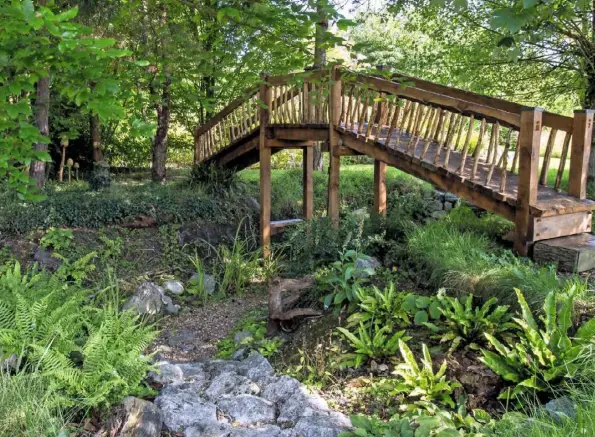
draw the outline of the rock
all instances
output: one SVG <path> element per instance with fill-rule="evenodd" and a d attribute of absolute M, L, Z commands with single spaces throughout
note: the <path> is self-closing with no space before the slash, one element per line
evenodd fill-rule
<path fill-rule="evenodd" d="M 213 424 L 217 423 L 217 410 L 215 404 L 208 402 L 200 397 L 200 392 L 205 383 L 202 382 L 168 386 L 155 400 L 155 404 L 160 407 L 163 413 L 163 423 L 168 431 L 178 431 L 199 423 L 203 425 Z"/>
<path fill-rule="evenodd" d="M 184 437 L 228 437 L 232 429 L 231 425 L 224 423 L 211 423 L 207 424 L 201 424 L 195 425 L 185 429 L 184 433 Z"/>
<path fill-rule="evenodd" d="M 431 217 L 435 219 L 439 219 L 446 215 L 447 213 L 447 211 L 441 210 L 437 211 L 432 212 Z"/>
<path fill-rule="evenodd" d="M 178 242 L 181 247 L 189 244 L 193 244 L 203 246 L 212 246 L 216 247 L 223 243 L 228 243 L 233 241 L 237 229 L 237 225 L 228 225 L 216 223 L 200 219 L 181 226 L 178 231 Z"/>
<path fill-rule="evenodd" d="M 20 363 L 19 357 L 15 354 L 10 354 L 7 358 L 3 359 L 0 359 L 0 372 L 4 371 L 10 373 L 10 372 L 18 370 Z"/>
<path fill-rule="evenodd" d="M 355 270 L 353 274 L 353 278 L 363 278 L 371 276 L 363 270 L 370 269 L 375 270 L 382 265 L 379 260 L 373 257 L 361 257 L 357 258 L 354 264 Z"/>
<path fill-rule="evenodd" d="M 52 256 L 52 253 L 40 246 L 36 246 L 34 253 L 34 261 L 38 263 L 41 267 L 52 272 L 56 271 L 62 264 L 61 260 Z"/>
<path fill-rule="evenodd" d="M 300 419 L 294 429 L 295 435 L 303 437 L 338 437 L 340 433 L 349 430 L 351 423 L 345 416 L 339 413 L 329 415 L 314 415 Z"/>
<path fill-rule="evenodd" d="M 230 417 L 232 421 L 241 425 L 250 425 L 271 423 L 275 421 L 276 409 L 273 403 L 259 397 L 248 394 L 243 394 L 236 396 L 226 396 L 218 401 L 218 408 Z"/>
<path fill-rule="evenodd" d="M 205 292 L 209 294 L 209 295 L 213 295 L 215 291 L 216 285 L 216 279 L 213 275 L 207 274 L 203 274 L 202 282 L 202 286 Z M 189 281 L 197 281 L 200 277 L 198 273 L 194 273 L 191 277 Z"/>
<path fill-rule="evenodd" d="M 443 202 L 439 200 L 433 200 L 435 201 L 428 202 L 427 205 L 428 211 L 433 212 L 437 212 L 442 210 L 443 208 Z"/>
<path fill-rule="evenodd" d="M 234 342 L 236 346 L 239 346 L 247 343 L 244 343 L 245 340 L 253 338 L 253 334 L 251 332 L 247 331 L 241 331 L 243 332 L 239 332 L 234 335 Z"/>
<path fill-rule="evenodd" d="M 240 200 L 246 207 L 249 210 L 255 215 L 258 215 L 260 212 L 260 204 L 257 199 L 251 196 L 245 196 L 240 198 Z"/>
<path fill-rule="evenodd" d="M 328 405 L 325 400 L 318 396 L 309 393 L 304 387 L 300 387 L 296 392 L 287 399 L 280 409 L 280 413 L 277 419 L 277 424 L 283 428 L 294 427 L 302 417 L 309 417 L 329 410 Z"/>
<path fill-rule="evenodd" d="M 165 306 L 164 307 L 164 312 L 168 314 L 177 314 L 180 308 L 180 306 L 173 303 L 172 299 L 168 296 L 164 295 L 162 299 L 163 302 Z"/>
<path fill-rule="evenodd" d="M 195 340 L 196 336 L 194 332 L 187 330 L 183 329 L 176 332 L 171 333 L 167 340 L 168 345 L 172 347 L 177 347 L 184 343 L 191 342 Z"/>
<path fill-rule="evenodd" d="M 231 395 L 236 396 L 242 394 L 257 394 L 260 392 L 260 388 L 252 381 L 246 377 L 230 372 L 225 372 L 214 378 L 209 387 L 205 390 L 204 395 L 207 399 L 214 402 L 225 395 Z"/>
<path fill-rule="evenodd" d="M 301 385 L 299 381 L 286 375 L 283 375 L 276 379 L 273 383 L 269 384 L 263 392 L 262 397 L 271 402 L 282 405 L 285 401 L 291 397 L 294 393 L 300 389 Z"/>
<path fill-rule="evenodd" d="M 156 315 L 162 313 L 168 305 L 173 305 L 171 298 L 165 295 L 162 287 L 150 282 L 143 282 L 137 289 L 129 299 L 125 303 L 122 308 L 124 310 L 131 310 L 141 315 Z"/>
<path fill-rule="evenodd" d="M 239 363 L 238 369 L 238 373 L 249 378 L 258 384 L 261 385 L 265 384 L 270 377 L 274 374 L 274 370 L 268 360 L 259 353 L 254 350 L 247 358 Z"/>
<path fill-rule="evenodd" d="M 234 360 L 241 360 L 245 359 L 248 355 L 250 351 L 250 349 L 248 348 L 240 348 L 233 353 L 232 358 Z"/>
<path fill-rule="evenodd" d="M 182 363 L 177 366 L 182 370 L 183 374 L 184 381 L 195 381 L 193 382 L 201 381 L 206 383 L 207 379 L 207 375 L 203 366 L 202 363 Z"/>
<path fill-rule="evenodd" d="M 451 193 L 445 193 L 444 197 L 444 201 L 453 204 L 457 204 L 455 203 L 459 202 L 459 197 Z"/>
<path fill-rule="evenodd" d="M 161 434 L 163 418 L 161 410 L 152 403 L 144 400 L 129 396 L 122 401 L 122 404 L 126 414 L 126 418 L 123 426 L 118 436 L 121 437 L 159 437 Z"/>
<path fill-rule="evenodd" d="M 158 384 L 162 385 L 176 383 L 184 381 L 184 374 L 182 370 L 178 365 L 172 364 L 166 361 L 162 361 L 155 364 L 157 370 L 149 372 L 148 377 L 149 382 Z"/>
<path fill-rule="evenodd" d="M 455 207 L 449 202 L 445 202 L 444 207 L 444 211 L 449 211 L 453 209 Z"/>
<path fill-rule="evenodd" d="M 562 397 L 549 401 L 545 406 L 545 408 L 553 419 L 557 422 L 562 422 L 566 420 L 575 420 L 577 416 L 577 408 L 574 402 L 567 396 L 562 396 Z"/>
<path fill-rule="evenodd" d="M 170 293 L 176 295 L 180 295 L 184 293 L 184 288 L 183 284 L 179 281 L 175 280 L 168 280 L 163 283 L 163 288 Z"/>
<path fill-rule="evenodd" d="M 232 437 L 277 437 L 281 435 L 281 430 L 278 426 L 270 425 L 266 427 L 254 428 L 234 428 L 229 436 Z"/>

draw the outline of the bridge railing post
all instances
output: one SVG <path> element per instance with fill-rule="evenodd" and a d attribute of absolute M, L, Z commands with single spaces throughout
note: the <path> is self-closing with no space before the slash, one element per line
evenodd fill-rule
<path fill-rule="evenodd" d="M 532 223 L 530 213 L 530 206 L 537 202 L 539 171 L 539 156 L 542 126 L 542 108 L 527 108 L 522 110 L 521 115 L 520 128 L 518 140 L 519 154 L 518 188 L 515 218 L 515 237 L 514 248 L 521 256 L 527 256 L 532 242 L 530 239 Z"/>
<path fill-rule="evenodd" d="M 328 195 L 327 214 L 331 219 L 335 227 L 339 227 L 339 189 L 340 167 L 340 157 L 339 153 L 338 135 L 334 127 L 339 124 L 339 120 L 341 111 L 341 71 L 335 66 L 330 70 L 331 80 L 329 98 L 329 157 L 330 155 L 328 190 Z"/>
<path fill-rule="evenodd" d="M 262 82 L 260 86 L 259 97 L 263 104 L 260 108 L 259 152 L 260 178 L 260 216 L 261 244 L 264 257 L 269 257 L 271 248 L 271 150 L 267 145 L 267 138 L 266 131 L 269 123 L 271 103 L 271 91 L 268 82 L 268 75 L 262 73 L 261 78 Z"/>
<path fill-rule="evenodd" d="M 591 146 L 594 110 L 579 110 L 574 112 L 571 152 L 569 173 L 568 186 L 568 195 L 582 199 L 586 199 L 588 169 L 591 150 Z"/>

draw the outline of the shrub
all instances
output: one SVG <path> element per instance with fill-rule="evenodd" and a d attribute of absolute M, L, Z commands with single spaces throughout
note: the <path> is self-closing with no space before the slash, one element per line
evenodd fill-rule
<path fill-rule="evenodd" d="M 188 184 L 192 187 L 202 187 L 206 193 L 219 195 L 224 194 L 229 194 L 242 191 L 235 169 L 228 169 L 220 167 L 215 164 L 200 164 L 192 167 L 188 180 Z"/>
<path fill-rule="evenodd" d="M 392 356 L 398 351 L 401 340 L 409 340 L 411 337 L 406 336 L 404 330 L 393 333 L 390 327 L 386 326 L 381 326 L 374 324 L 367 327 L 361 322 L 356 332 L 352 333 L 347 329 L 340 327 L 336 328 L 347 340 L 353 350 L 353 353 L 344 354 L 341 359 L 343 365 L 351 367 L 359 367 L 369 359 L 378 359 Z"/>
<path fill-rule="evenodd" d="M 583 369 L 588 370 L 583 361 L 586 355 L 592 355 L 592 341 L 595 334 L 595 319 L 591 319 L 579 328 L 573 336 L 570 332 L 572 325 L 572 313 L 574 301 L 573 292 L 562 296 L 559 308 L 557 308 L 555 292 L 550 292 L 544 302 L 542 324 L 537 323 L 521 291 L 515 289 L 522 315 L 514 319 L 520 329 L 519 340 L 505 345 L 488 333 L 484 335 L 497 352 L 483 350 L 482 361 L 496 373 L 515 385 L 506 389 L 499 397 L 505 399 L 518 399 L 521 395 L 538 391 L 547 391 L 562 382 L 577 376 Z"/>
<path fill-rule="evenodd" d="M 219 341 L 217 345 L 217 357 L 225 359 L 231 359 L 235 351 L 241 348 L 246 348 L 250 350 L 255 350 L 265 357 L 270 357 L 278 351 L 282 343 L 280 338 L 266 338 L 267 328 L 267 317 L 264 311 L 256 310 L 248 313 L 239 321 L 235 324 L 229 336 Z M 245 332 L 251 334 L 244 338 L 237 345 L 234 336 L 240 332 Z"/>

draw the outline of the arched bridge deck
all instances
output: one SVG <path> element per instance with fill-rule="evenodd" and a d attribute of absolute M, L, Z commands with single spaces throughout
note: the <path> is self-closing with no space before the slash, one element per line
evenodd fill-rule
<path fill-rule="evenodd" d="M 515 223 L 515 249 L 525 256 L 535 241 L 590 232 L 595 202 L 586 199 L 586 184 L 593 118 L 593 111 L 578 111 L 571 117 L 545 112 L 538 108 L 526 108 L 514 103 L 403 76 L 387 78 L 367 76 L 335 68 L 279 77 L 264 77 L 259 89 L 248 90 L 245 95 L 229 105 L 195 132 L 195 163 L 208 162 L 239 170 L 260 163 L 261 189 L 261 226 L 263 247 L 268 250 L 271 232 L 283 224 L 270 222 L 270 159 L 273 154 L 285 148 L 302 148 L 304 159 L 304 219 L 312 218 L 312 188 L 313 145 L 322 142 L 324 151 L 330 153 L 328 214 L 337 224 L 339 219 L 339 177 L 341 156 L 366 155 L 375 160 L 374 181 L 375 210 L 382 215 L 386 211 L 385 165 L 398 168 L 510 220 Z M 552 157 L 557 147 L 560 158 L 554 168 Z"/>

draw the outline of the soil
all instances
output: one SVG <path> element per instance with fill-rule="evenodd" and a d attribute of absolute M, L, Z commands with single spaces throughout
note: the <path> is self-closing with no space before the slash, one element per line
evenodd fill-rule
<path fill-rule="evenodd" d="M 162 319 L 160 323 L 160 334 L 151 348 L 150 352 L 157 352 L 161 359 L 178 362 L 192 362 L 202 360 L 214 356 L 217 351 L 217 342 L 230 334 L 233 327 L 246 313 L 252 310 L 266 307 L 266 295 L 261 291 L 259 292 L 252 292 L 240 297 L 233 297 L 210 302 L 203 307 L 193 307 L 187 306 L 187 310 L 178 315 Z"/>

